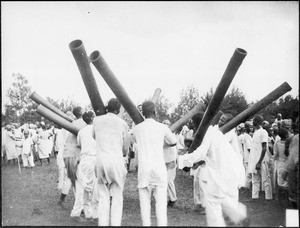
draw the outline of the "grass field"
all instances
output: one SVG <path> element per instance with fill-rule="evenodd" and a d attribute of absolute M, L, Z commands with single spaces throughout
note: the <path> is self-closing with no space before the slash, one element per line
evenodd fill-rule
<path fill-rule="evenodd" d="M 21 169 L 21 174 L 19 173 L 17 165 L 13 166 L 4 165 L 1 169 L 2 213 L 2 226 L 83 226 L 71 220 L 70 215 L 74 201 L 74 195 L 72 190 L 66 199 L 67 210 L 63 210 L 57 203 L 59 199 L 60 194 L 57 188 L 58 170 L 55 158 L 51 158 L 51 165 L 36 166 L 31 170 Z M 178 200 L 176 206 L 172 208 L 168 208 L 168 226 L 206 226 L 205 215 L 201 215 L 193 209 L 193 190 L 192 192 L 193 181 L 192 177 L 188 174 L 181 170 L 177 170 L 177 175 L 175 183 L 176 187 Z M 280 207 L 277 201 L 266 202 L 262 199 L 256 203 L 249 203 L 243 202 L 245 198 L 250 197 L 249 193 L 240 193 L 240 201 L 247 205 L 248 213 L 251 218 L 250 226 L 260 227 L 267 226 L 285 226 L 285 209 Z M 137 173 L 133 171 L 127 174 L 124 192 L 124 204 L 122 222 L 122 226 L 142 226 L 140 214 L 137 185 Z M 152 225 L 156 225 L 155 216 L 155 210 L 152 211 Z M 90 226 L 97 226 L 89 222 L 83 225 Z M 152 210 L 154 203 L 154 201 L 152 201 Z M 229 222 L 228 225 L 233 226 Z"/>

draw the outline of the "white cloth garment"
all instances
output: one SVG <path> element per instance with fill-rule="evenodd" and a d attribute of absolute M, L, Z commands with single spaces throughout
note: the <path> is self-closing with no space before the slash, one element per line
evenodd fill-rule
<path fill-rule="evenodd" d="M 6 134 L 6 142 L 5 146 L 6 150 L 7 160 L 11 160 L 17 158 L 18 154 L 17 153 L 16 147 L 15 146 L 14 135 L 11 131 L 7 131 Z"/>
<path fill-rule="evenodd" d="M 272 199 L 272 191 L 271 178 L 269 170 L 269 161 L 268 152 L 267 150 L 261 164 L 261 170 L 259 171 L 256 170 L 256 165 L 260 158 L 262 151 L 262 143 L 266 143 L 266 148 L 268 148 L 268 132 L 261 127 L 260 128 L 254 131 L 251 152 L 249 158 L 248 167 L 249 173 L 252 173 L 252 198 L 259 198 L 259 194 L 261 182 L 262 180 L 263 188 L 265 191 L 265 198 L 268 199 Z"/>
<path fill-rule="evenodd" d="M 52 139 L 50 139 L 50 132 L 46 130 L 44 132 L 43 130 L 39 132 L 38 137 L 37 145 L 38 153 L 40 159 L 48 158 L 51 153 L 52 148 L 53 144 Z"/>
<path fill-rule="evenodd" d="M 98 179 L 99 201 L 98 207 L 99 215 L 98 226 L 108 226 L 110 220 L 110 225 L 119 226 L 121 225 L 123 206 L 123 190 L 127 172 L 124 162 L 123 155 L 128 153 L 130 139 L 128 132 L 128 126 L 126 122 L 116 115 L 110 112 L 105 115 L 95 117 L 93 125 L 94 125 L 94 136 L 96 140 L 97 159 L 96 164 L 96 174 Z M 112 197 L 112 203 L 110 207 L 110 194 Z"/>
<path fill-rule="evenodd" d="M 239 203 L 237 195 L 241 180 L 244 180 L 245 176 L 244 168 L 237 153 L 234 150 L 224 135 L 218 128 L 218 126 L 210 126 L 205 135 L 201 145 L 192 153 L 179 156 L 178 161 L 178 165 L 181 170 L 184 166 L 192 167 L 194 163 L 204 159 L 205 165 L 201 169 L 199 180 L 204 193 L 204 203 L 206 210 L 207 226 L 224 226 L 224 219 L 222 214 L 222 210 L 230 217 L 233 222 L 237 223 L 246 218 L 246 210 L 245 206 Z"/>
<path fill-rule="evenodd" d="M 20 154 L 21 156 L 23 152 L 21 151 L 23 151 L 22 146 L 22 141 L 23 135 L 20 128 L 18 128 L 14 130 L 15 144 L 16 150 L 19 157 Z"/>
<path fill-rule="evenodd" d="M 24 167 L 27 167 L 29 163 L 30 168 L 35 166 L 34 164 L 32 148 L 33 144 L 34 144 L 32 138 L 30 137 L 24 138 L 26 137 L 22 138 L 23 152 L 22 156 L 23 164 Z"/>
<path fill-rule="evenodd" d="M 150 202 L 152 190 L 154 191 L 155 197 L 157 224 L 160 225 L 167 225 L 167 186 L 168 182 L 167 177 L 167 169 L 165 164 L 163 148 L 164 142 L 169 145 L 177 143 L 177 138 L 175 134 L 173 134 L 167 126 L 150 118 L 147 118 L 141 123 L 135 126 L 133 130 L 134 132 L 134 137 L 137 143 L 138 149 L 138 184 L 140 200 L 141 213 L 142 221 L 144 226 L 151 225 L 150 211 L 151 209 Z"/>
<path fill-rule="evenodd" d="M 85 215 L 87 218 L 91 218 L 93 214 L 92 197 L 92 192 L 94 184 L 95 178 L 96 151 L 96 143 L 93 137 L 93 125 L 87 125 L 82 129 L 78 132 L 77 139 L 77 143 L 81 150 L 81 157 L 80 162 L 78 166 L 76 175 L 77 179 L 75 183 L 76 192 L 74 205 L 73 209 L 71 213 L 71 217 L 76 216 L 80 216 L 81 210 L 84 209 Z"/>
<path fill-rule="evenodd" d="M 174 180 L 175 182 L 176 174 L 176 160 L 178 156 L 176 146 L 170 147 L 166 146 L 165 145 L 163 149 L 164 153 L 164 159 L 166 164 L 167 170 L 167 177 L 168 181 L 167 194 L 168 200 L 172 201 L 176 201 L 177 199 L 175 185 Z"/>

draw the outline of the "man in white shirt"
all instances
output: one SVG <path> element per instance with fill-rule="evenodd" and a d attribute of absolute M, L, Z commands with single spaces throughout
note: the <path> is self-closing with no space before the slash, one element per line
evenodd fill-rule
<path fill-rule="evenodd" d="M 127 171 L 125 166 L 123 157 L 128 153 L 129 145 L 129 137 L 128 130 L 129 128 L 126 122 L 117 115 L 119 113 L 121 105 L 115 97 L 109 100 L 107 107 L 107 114 L 95 117 L 93 125 L 94 125 L 94 130 L 93 134 L 96 141 L 97 158 L 96 167 L 96 173 L 98 180 L 99 202 L 98 209 L 99 213 L 98 226 L 119 226 L 121 225 L 123 206 L 123 192 Z M 110 196 L 112 196 L 112 201 L 110 205 Z"/>
<path fill-rule="evenodd" d="M 29 132 L 27 129 L 23 131 L 24 137 L 22 138 L 23 156 L 22 155 L 23 162 L 23 166 L 26 168 L 28 168 L 28 163 L 30 168 L 31 168 L 35 166 L 34 164 L 33 155 L 33 141 L 31 137 L 29 137 Z"/>
<path fill-rule="evenodd" d="M 172 207 L 175 203 L 177 200 L 175 185 L 174 180 L 175 182 L 176 174 L 176 161 L 178 156 L 177 154 L 177 150 L 176 146 L 171 147 L 169 146 L 165 146 L 163 147 L 164 153 L 164 158 L 167 169 L 168 182 L 167 193 L 168 202 L 168 206 Z M 170 125 L 170 121 L 167 119 L 165 119 L 162 123 L 169 127 Z"/>
<path fill-rule="evenodd" d="M 252 143 L 253 140 L 251 134 L 250 136 L 252 123 L 250 121 L 246 121 L 245 124 L 245 131 L 243 143 L 243 158 L 246 175 L 245 186 L 245 188 L 250 189 L 250 187 L 252 176 L 250 172 L 249 174 L 248 166 L 249 156 L 251 151 Z"/>
<path fill-rule="evenodd" d="M 200 177 L 199 177 L 204 194 L 207 224 L 209 226 L 226 226 L 223 216 L 223 212 L 236 224 L 247 221 L 247 214 L 245 205 L 242 204 L 237 201 L 238 188 L 244 178 L 243 174 L 244 168 L 239 158 L 223 133 L 219 130 L 219 126 L 210 126 L 205 135 L 201 145 L 192 153 L 179 156 L 178 161 L 178 166 L 181 170 L 184 167 L 192 167 L 194 163 L 204 160 L 206 164 L 201 167 Z"/>
<path fill-rule="evenodd" d="M 92 204 L 92 192 L 96 178 L 95 174 L 96 154 L 96 143 L 93 137 L 93 123 L 94 113 L 91 111 L 89 111 L 84 113 L 82 117 L 87 125 L 78 132 L 77 139 L 77 143 L 81 149 L 81 155 L 80 162 L 77 168 L 76 178 L 75 185 L 75 200 L 72 212 L 71 213 L 71 217 L 75 220 L 82 222 L 84 219 L 79 218 L 83 208 L 86 219 L 96 219 L 97 216 L 94 210 L 98 207 Z"/>
<path fill-rule="evenodd" d="M 174 146 L 177 141 L 176 135 L 172 133 L 170 129 L 165 125 L 156 121 L 155 118 L 155 105 L 152 101 L 147 101 L 142 104 L 142 112 L 146 119 L 141 123 L 134 127 L 134 135 L 138 148 L 138 184 L 141 214 L 143 226 L 151 226 L 151 198 L 152 192 L 154 192 L 157 222 L 157 226 L 167 226 L 167 187 L 168 183 L 167 174 L 167 170 L 164 159 L 163 149 L 164 143 L 167 145 Z"/>
<path fill-rule="evenodd" d="M 65 209 L 64 202 L 67 195 L 72 185 L 75 186 L 76 175 L 77 171 L 77 166 L 80 160 L 80 149 L 77 143 L 77 136 L 70 132 L 68 132 L 66 138 L 66 142 L 62 151 L 62 154 L 64 162 L 65 167 L 64 170 L 64 174 L 63 183 L 60 200 L 58 203 L 61 207 Z M 73 124 L 81 129 L 87 125 L 83 120 L 82 118 L 82 114 L 83 110 L 80 106 L 78 106 L 73 109 L 73 115 L 74 113 L 76 119 L 71 123 Z"/>
<path fill-rule="evenodd" d="M 253 202 L 259 198 L 260 184 L 262 180 L 264 186 L 265 192 L 265 196 L 266 200 L 272 200 L 272 189 L 269 169 L 268 166 L 269 158 L 267 153 L 268 143 L 268 135 L 267 131 L 262 128 L 263 116 L 258 115 L 253 118 L 253 125 L 255 129 L 253 137 L 251 152 L 249 156 L 249 161 L 248 165 L 249 173 L 252 173 L 252 199 L 247 201 Z"/>

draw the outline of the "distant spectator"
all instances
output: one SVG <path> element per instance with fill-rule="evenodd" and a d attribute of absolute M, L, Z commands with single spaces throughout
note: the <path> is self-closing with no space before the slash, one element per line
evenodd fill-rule
<path fill-rule="evenodd" d="M 34 143 L 31 137 L 29 137 L 29 133 L 28 129 L 25 129 L 24 132 L 24 137 L 22 139 L 23 154 L 22 156 L 23 162 L 23 166 L 26 168 L 32 168 L 36 165 L 34 165 L 33 152 L 33 147 Z"/>

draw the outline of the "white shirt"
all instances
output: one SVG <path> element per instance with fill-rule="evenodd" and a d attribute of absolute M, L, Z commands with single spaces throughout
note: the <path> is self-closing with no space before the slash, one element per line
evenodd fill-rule
<path fill-rule="evenodd" d="M 151 118 L 147 118 L 141 123 L 135 126 L 134 131 L 134 136 L 137 143 L 138 149 L 138 188 L 144 188 L 150 185 L 167 186 L 167 171 L 164 159 L 164 155 L 163 150 L 164 141 L 168 144 L 174 144 L 177 142 L 177 138 L 166 125 L 158 122 Z"/>
<path fill-rule="evenodd" d="M 240 158 L 241 160 L 242 158 L 242 156 L 238 142 L 238 137 L 236 133 L 235 134 L 235 130 L 233 127 L 233 129 L 226 133 L 225 136 L 233 148 Z"/>
<path fill-rule="evenodd" d="M 251 151 L 249 157 L 249 161 L 248 165 L 249 173 L 257 173 L 257 170 L 255 169 L 256 165 L 260 158 L 262 153 L 262 143 L 265 142 L 266 144 L 266 150 L 268 147 L 268 132 L 261 127 L 258 130 L 254 131 L 252 145 Z M 262 161 L 262 162 L 268 159 L 268 155 L 267 150 L 265 154 L 265 155 Z"/>
<path fill-rule="evenodd" d="M 23 149 L 23 153 L 24 155 L 28 155 L 31 151 L 31 145 L 32 145 L 34 144 L 32 138 L 30 137 L 24 138 L 26 137 L 22 138 Z"/>
<path fill-rule="evenodd" d="M 234 150 L 224 135 L 219 129 L 217 125 L 213 126 L 209 126 L 209 127 L 203 139 L 202 143 L 194 152 L 189 154 L 179 155 L 178 162 L 178 166 L 181 170 L 184 167 L 192 167 L 194 163 L 204 159 L 205 165 L 201 169 L 199 180 L 208 184 L 204 191 L 208 194 L 220 197 L 224 197 L 226 195 L 230 195 L 234 194 L 239 186 L 242 186 L 245 178 L 245 171 L 242 163 Z"/>
<path fill-rule="evenodd" d="M 105 115 L 97 116 L 94 119 L 94 136 L 96 140 L 97 154 L 102 153 L 110 154 L 115 159 L 123 161 L 123 148 L 128 152 L 129 144 L 129 137 L 128 130 L 129 128 L 126 122 L 115 114 L 109 112 Z"/>
<path fill-rule="evenodd" d="M 93 135 L 96 140 L 97 161 L 96 165 L 98 181 L 102 184 L 107 184 L 116 183 L 120 186 L 122 186 L 124 182 L 124 178 L 127 172 L 124 163 L 123 152 L 128 152 L 130 139 L 129 137 L 128 130 L 129 128 L 126 122 L 115 114 L 109 112 L 109 113 L 100 116 L 96 116 L 93 123 L 94 127 Z"/>
<path fill-rule="evenodd" d="M 96 156 L 96 142 L 94 138 L 93 137 L 93 125 L 88 125 L 86 126 L 78 132 L 77 139 L 77 143 L 81 149 L 81 157 L 86 156 Z"/>
<path fill-rule="evenodd" d="M 249 154 L 250 154 L 251 150 L 253 138 L 252 140 L 252 137 L 247 133 L 244 134 L 243 142 L 244 154 L 243 153 L 244 162 L 248 162 L 249 160 Z M 249 153 L 249 151 L 249 149 L 250 151 Z"/>

